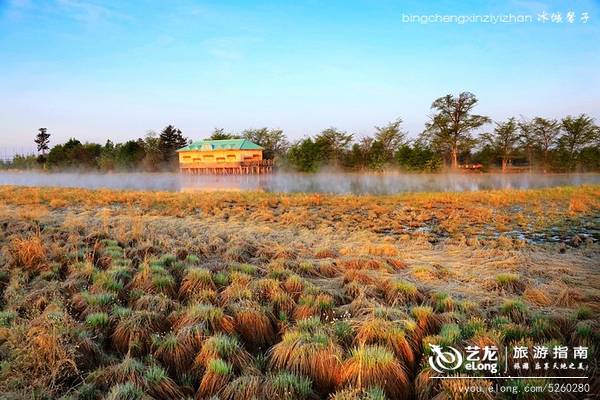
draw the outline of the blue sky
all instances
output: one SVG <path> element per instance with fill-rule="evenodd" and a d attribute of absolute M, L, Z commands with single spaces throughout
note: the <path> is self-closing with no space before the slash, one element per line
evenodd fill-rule
<path fill-rule="evenodd" d="M 83 140 L 103 142 L 108 138 L 118 141 L 136 138 L 173 123 L 192 139 L 206 137 L 216 126 L 232 131 L 265 126 L 282 128 L 293 140 L 331 126 L 354 132 L 359 136 L 371 133 L 374 127 L 401 116 L 412 137 L 421 131 L 436 97 L 465 90 L 474 92 L 481 100 L 477 111 L 498 120 L 514 115 L 560 117 L 585 111 L 600 120 L 600 5 L 598 1 L 390 1 L 386 0 L 306 1 L 175 1 L 0 0 L 0 147 L 29 146 L 38 126 L 48 127 L 54 144 L 73 136 Z M 405 23 L 402 15 L 495 15 L 508 14 L 533 16 L 534 22 L 505 24 L 473 23 Z M 537 22 L 537 15 L 544 12 L 562 14 L 563 23 Z M 573 24 L 565 21 L 568 10 L 576 14 Z M 588 23 L 581 22 L 582 13 L 588 13 Z"/>

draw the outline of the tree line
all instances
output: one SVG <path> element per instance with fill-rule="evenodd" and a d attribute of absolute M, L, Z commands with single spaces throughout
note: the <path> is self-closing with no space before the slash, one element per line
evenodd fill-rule
<path fill-rule="evenodd" d="M 290 142 L 281 129 L 247 129 L 240 133 L 232 133 L 218 127 L 207 139 L 223 139 L 244 138 L 263 146 L 265 159 L 275 159 L 279 168 L 306 172 L 313 172 L 329 167 L 353 171 L 380 171 L 390 168 L 416 172 L 435 172 L 447 168 L 456 169 L 466 165 L 476 165 L 488 170 L 497 169 L 504 171 L 523 168 L 547 172 L 600 171 L 600 129 L 592 117 L 585 114 L 560 119 L 512 117 L 504 121 L 493 121 L 488 117 L 474 112 L 479 100 L 471 92 L 463 92 L 457 95 L 446 95 L 435 100 L 431 107 L 432 113 L 423 130 L 416 138 L 409 140 L 400 118 L 381 126 L 376 126 L 372 135 L 359 138 L 354 134 L 332 127 L 325 129 L 318 134 Z M 30 157 L 18 156 L 6 167 L 60 169 L 68 168 L 126 171 L 156 171 L 177 170 L 178 162 L 176 150 L 192 142 L 174 125 L 169 125 L 159 133 L 150 132 L 146 137 L 115 144 L 109 140 L 104 144 L 83 143 L 73 137 L 65 143 L 49 147 L 50 134 L 46 128 L 40 128 L 35 139 L 39 155 Z"/>

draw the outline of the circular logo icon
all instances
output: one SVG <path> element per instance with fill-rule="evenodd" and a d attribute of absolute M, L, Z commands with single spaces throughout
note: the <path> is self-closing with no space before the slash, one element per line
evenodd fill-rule
<path fill-rule="evenodd" d="M 433 354 L 429 358 L 429 363 L 432 369 L 440 373 L 457 369 L 462 365 L 463 359 L 462 354 L 456 349 L 450 346 L 445 347 L 446 351 L 442 351 L 442 347 L 437 345 L 429 344 L 430 347 Z"/>

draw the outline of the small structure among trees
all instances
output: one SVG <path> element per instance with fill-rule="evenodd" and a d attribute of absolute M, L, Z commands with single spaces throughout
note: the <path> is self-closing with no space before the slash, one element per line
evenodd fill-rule
<path fill-rule="evenodd" d="M 193 143 L 178 150 L 180 171 L 185 173 L 200 174 L 259 174 L 272 172 L 273 164 L 272 160 L 263 159 L 263 147 L 260 146 L 246 139 L 226 139 L 224 140 L 201 140 Z"/>

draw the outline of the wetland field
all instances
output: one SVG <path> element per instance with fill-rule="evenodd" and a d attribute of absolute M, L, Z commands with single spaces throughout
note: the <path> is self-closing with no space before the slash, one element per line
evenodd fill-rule
<path fill-rule="evenodd" d="M 218 399 L 226 400 L 295 399 L 373 400 L 420 399 L 499 399 L 590 398 L 600 390 L 597 352 L 600 334 L 600 187 L 596 181 L 573 186 L 506 189 L 382 194 L 275 193 L 254 191 L 183 192 L 53 187 L 0 186 L 0 398 L 7 399 Z M 500 365 L 514 347 L 552 346 L 584 347 L 589 350 L 585 378 L 588 393 L 465 393 L 465 386 L 505 384 L 515 388 L 552 382 L 564 371 L 511 371 L 508 378 L 494 379 L 482 371 L 453 370 L 453 379 L 439 379 L 431 364 L 432 344 L 457 348 L 496 346 L 500 351 Z"/>

